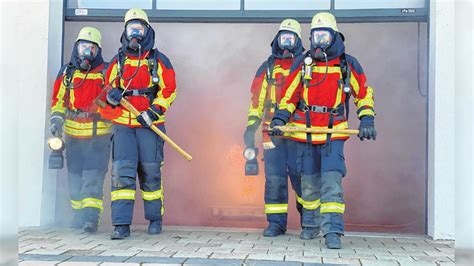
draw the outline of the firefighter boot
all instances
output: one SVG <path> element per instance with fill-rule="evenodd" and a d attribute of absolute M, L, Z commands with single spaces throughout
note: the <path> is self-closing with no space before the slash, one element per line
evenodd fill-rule
<path fill-rule="evenodd" d="M 92 233 L 96 233 L 98 228 L 98 224 L 94 222 L 85 222 L 83 229 L 85 232 Z"/>
<path fill-rule="evenodd" d="M 341 249 L 342 245 L 341 242 L 340 235 L 336 233 L 328 233 L 325 237 L 325 244 L 328 249 Z"/>
<path fill-rule="evenodd" d="M 110 238 L 114 240 L 117 239 L 125 239 L 125 238 L 130 236 L 130 229 L 129 225 L 119 225 L 115 226 L 114 230 L 111 235 Z"/>
<path fill-rule="evenodd" d="M 279 235 L 285 234 L 286 230 L 284 229 L 280 226 L 274 223 L 270 223 L 268 227 L 263 231 L 263 235 L 266 237 L 275 237 Z"/>
<path fill-rule="evenodd" d="M 162 231 L 162 224 L 161 220 L 153 220 L 155 221 L 150 221 L 150 223 L 148 229 L 148 234 L 152 235 L 156 234 L 160 234 Z"/>
<path fill-rule="evenodd" d="M 319 233 L 319 228 L 317 227 L 303 227 L 303 229 L 300 235 L 300 239 L 307 240 L 313 239 L 316 238 Z"/>

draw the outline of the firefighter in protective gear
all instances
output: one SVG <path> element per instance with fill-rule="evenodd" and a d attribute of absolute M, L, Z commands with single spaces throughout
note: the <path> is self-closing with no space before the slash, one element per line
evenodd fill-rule
<path fill-rule="evenodd" d="M 74 45 L 70 62 L 60 70 L 54 85 L 51 108 L 51 133 L 56 136 L 61 136 L 64 129 L 65 137 L 68 179 L 71 202 L 74 214 L 73 227 L 82 228 L 88 232 L 96 232 L 99 220 L 99 215 L 103 209 L 103 184 L 105 175 L 107 171 L 110 154 L 111 123 L 106 121 L 101 118 L 97 107 L 93 101 L 101 93 L 104 82 L 105 65 L 101 53 L 101 34 L 97 29 L 90 27 L 83 27 L 80 32 Z"/>
<path fill-rule="evenodd" d="M 297 59 L 291 68 L 285 89 L 284 95 L 280 101 L 279 108 L 271 122 L 271 127 L 285 125 L 292 116 L 293 125 L 298 127 L 348 129 L 349 98 L 353 95 L 360 123 L 360 139 L 375 139 L 373 89 L 366 84 L 366 77 L 357 59 L 345 53 L 344 36 L 339 32 L 334 16 L 329 13 L 318 13 L 313 18 L 311 25 L 311 50 L 305 55 Z M 341 248 L 341 242 L 340 237 L 344 232 L 343 214 L 345 209 L 342 184 L 342 179 L 346 174 L 343 147 L 349 136 L 344 134 L 317 134 L 295 133 L 290 136 L 296 141 L 297 163 L 302 169 L 302 178 L 303 230 L 300 237 L 304 239 L 310 239 L 317 236 L 320 225 L 328 248 Z M 321 213 L 321 224 L 314 218 Z"/>
<path fill-rule="evenodd" d="M 135 178 L 138 174 L 141 193 L 144 203 L 145 219 L 149 220 L 148 234 L 159 234 L 162 230 L 162 216 L 164 212 L 161 170 L 163 165 L 163 149 L 164 141 L 149 128 L 153 124 L 165 133 L 165 114 L 175 99 L 176 93 L 175 73 L 170 61 L 165 55 L 154 48 L 155 33 L 148 20 L 147 14 L 142 9 L 130 9 L 125 16 L 125 24 L 121 40 L 122 47 L 112 61 L 107 72 L 106 81 L 112 88 L 107 95 L 108 107 L 104 108 L 104 113 L 113 114 L 111 118 L 113 122 L 112 183 L 111 199 L 112 203 L 112 223 L 115 227 L 111 239 L 122 239 L 129 236 L 135 198 L 136 182 Z M 119 103 L 123 96 L 141 113 L 138 117 L 120 106 Z"/>
<path fill-rule="evenodd" d="M 283 87 L 294 59 L 301 55 L 304 50 L 301 40 L 301 25 L 294 19 L 285 19 L 281 24 L 278 32 L 271 44 L 272 54 L 261 66 L 258 70 L 251 87 L 252 98 L 248 114 L 248 121 L 247 128 L 244 134 L 244 141 L 247 147 L 255 148 L 255 134 L 262 121 L 267 127 L 283 94 Z M 269 224 L 262 235 L 271 237 L 286 233 L 288 205 L 288 174 L 297 199 L 297 209 L 301 213 L 300 197 L 301 193 L 300 184 L 300 177 L 296 170 L 296 164 L 295 141 L 287 139 L 277 139 L 271 140 L 268 133 L 263 132 L 263 144 L 265 168 L 265 211 Z"/>

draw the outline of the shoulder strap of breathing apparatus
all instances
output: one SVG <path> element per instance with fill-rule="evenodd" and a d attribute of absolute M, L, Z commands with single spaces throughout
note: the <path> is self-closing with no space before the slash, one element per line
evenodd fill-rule
<path fill-rule="evenodd" d="M 159 51 L 155 48 L 150 50 L 146 58 L 147 61 L 148 59 L 148 65 L 150 74 L 152 78 L 152 81 L 155 86 L 159 84 L 158 69 L 158 61 Z M 117 69 L 120 76 L 123 76 L 123 71 L 122 73 L 125 63 L 126 59 L 126 55 L 120 47 L 117 57 Z"/>

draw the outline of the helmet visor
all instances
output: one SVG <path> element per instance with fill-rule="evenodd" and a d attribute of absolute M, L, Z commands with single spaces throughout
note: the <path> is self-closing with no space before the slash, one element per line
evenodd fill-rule
<path fill-rule="evenodd" d="M 87 41 L 80 40 L 77 44 L 77 48 L 78 54 L 80 57 L 84 57 L 95 58 L 97 54 L 99 49 L 97 45 L 94 43 Z"/>
<path fill-rule="evenodd" d="M 128 39 L 130 40 L 134 38 L 140 40 L 144 38 L 147 32 L 147 25 L 146 25 L 142 22 L 138 20 L 133 20 L 126 24 L 126 34 Z"/>
<path fill-rule="evenodd" d="M 311 40 L 311 44 L 314 48 L 315 47 L 325 48 L 331 45 L 333 39 L 333 35 L 331 31 L 327 30 L 315 30 L 312 33 Z"/>
<path fill-rule="evenodd" d="M 295 33 L 286 31 L 284 31 L 280 33 L 278 37 L 278 44 L 281 49 L 291 49 L 295 47 L 296 45 L 297 37 Z"/>

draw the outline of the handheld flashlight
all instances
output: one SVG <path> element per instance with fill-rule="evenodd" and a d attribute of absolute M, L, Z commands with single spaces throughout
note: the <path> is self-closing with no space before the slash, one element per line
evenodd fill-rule
<path fill-rule="evenodd" d="M 257 158 L 258 153 L 258 149 L 254 147 L 246 147 L 243 152 L 243 157 L 247 160 L 245 164 L 245 175 L 248 176 L 255 176 L 259 174 L 259 168 Z"/>
<path fill-rule="evenodd" d="M 63 140 L 59 137 L 53 136 L 54 137 L 50 137 L 47 141 L 48 146 L 51 151 L 51 153 L 49 159 L 49 169 L 62 169 L 64 166 L 64 161 L 63 150 L 65 149 L 65 145 Z"/>

